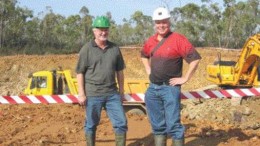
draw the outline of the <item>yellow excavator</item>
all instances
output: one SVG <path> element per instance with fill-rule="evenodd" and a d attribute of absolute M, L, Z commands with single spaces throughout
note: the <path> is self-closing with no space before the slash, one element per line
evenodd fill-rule
<path fill-rule="evenodd" d="M 218 61 L 216 62 L 212 65 L 208 65 L 206 71 L 207 69 L 207 80 L 208 80 L 216 84 L 220 87 L 225 88 L 230 88 L 251 87 L 260 86 L 260 34 L 256 34 L 256 35 L 251 36 L 245 43 L 242 49 L 239 57 L 237 61 L 238 62 L 230 61 L 225 61 L 221 60 L 221 55 L 219 52 L 218 57 Z"/>
<path fill-rule="evenodd" d="M 23 94 L 28 95 L 36 95 L 34 96 L 41 95 L 78 95 L 77 81 L 76 78 L 72 77 L 71 72 L 70 70 L 66 70 L 58 69 L 60 70 L 46 71 L 39 71 L 29 74 L 28 78 L 29 78 L 28 84 L 26 88 L 23 93 Z M 141 93 L 140 96 L 143 96 L 144 91 L 145 92 L 149 85 L 149 80 L 143 79 L 125 79 L 124 86 L 125 94 L 130 95 L 125 97 L 125 102 L 124 100 L 123 104 L 126 110 L 132 113 L 145 114 L 146 110 L 145 109 L 145 104 L 143 100 L 143 97 L 139 97 L 138 94 Z"/>

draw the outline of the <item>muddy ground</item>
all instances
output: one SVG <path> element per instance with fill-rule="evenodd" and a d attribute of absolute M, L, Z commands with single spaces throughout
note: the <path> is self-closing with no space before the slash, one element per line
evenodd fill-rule
<path fill-rule="evenodd" d="M 182 100 L 182 121 L 186 128 L 185 143 L 188 146 L 256 146 L 260 145 L 260 97 L 251 97 L 242 99 L 241 104 L 234 104 L 232 99 Z M 35 104 L 5 105 L 0 105 L 0 146 L 81 146 L 85 145 L 83 125 L 84 127 L 85 109 L 77 104 Z M 70 69 L 74 71 L 77 58 L 77 54 L 67 55 L 47 55 L 41 56 L 33 55 L 29 56 L 25 55 L 5 56 L 0 57 L 0 95 L 19 95 L 26 86 L 28 73 L 36 71 L 57 69 L 60 65 L 64 69 Z M 190 91 L 202 88 L 212 84 L 206 80 L 206 65 L 213 62 L 216 58 L 218 52 L 222 52 L 222 59 L 236 60 L 239 54 L 239 51 L 231 51 L 208 48 L 197 48 L 203 58 L 196 73 L 191 80 L 182 87 L 182 91 Z M 149 121 L 146 115 L 134 115 L 127 113 L 129 130 L 127 136 L 127 146 L 153 146 L 153 138 Z M 121 49 L 126 63 L 125 78 L 147 78 L 140 60 L 139 48 L 133 49 Z M 97 146 L 114 146 L 114 133 L 110 122 L 104 111 L 97 132 Z M 168 145 L 172 144 L 170 138 L 168 138 Z M 184 72 L 188 66 L 185 63 Z"/>

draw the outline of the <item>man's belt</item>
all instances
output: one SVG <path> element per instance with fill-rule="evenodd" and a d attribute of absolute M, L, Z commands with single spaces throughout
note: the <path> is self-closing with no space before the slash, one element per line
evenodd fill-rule
<path fill-rule="evenodd" d="M 160 85 L 170 85 L 169 81 L 166 81 L 162 82 L 152 82 L 153 84 Z"/>

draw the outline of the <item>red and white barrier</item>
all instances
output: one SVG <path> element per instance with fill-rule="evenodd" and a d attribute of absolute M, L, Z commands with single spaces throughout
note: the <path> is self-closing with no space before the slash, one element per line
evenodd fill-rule
<path fill-rule="evenodd" d="M 245 88 L 241 89 L 237 89 L 219 90 L 211 90 L 197 91 L 187 92 L 183 92 L 181 96 L 182 99 L 186 99 L 203 98 L 225 98 L 238 97 L 255 96 L 260 96 L 260 88 Z"/>
<path fill-rule="evenodd" d="M 78 101 L 77 96 L 73 95 L 48 95 L 38 96 L 30 95 L 26 96 L 22 95 L 24 96 L 0 96 L 0 104 L 22 104 L 26 103 L 30 104 L 47 103 L 45 104 L 52 103 L 78 103 Z"/>
<path fill-rule="evenodd" d="M 24 103 L 32 104 L 36 104 L 43 103 L 47 104 L 52 103 L 78 103 L 78 99 L 77 101 L 78 96 L 76 95 L 47 95 L 39 96 L 29 95 L 27 96 L 23 95 L 21 96 L 0 96 L 0 104 L 26 104 Z M 181 94 L 181 98 L 184 99 L 209 98 L 228 98 L 235 97 L 256 96 L 260 96 L 260 88 L 249 88 L 247 89 L 238 89 L 218 90 L 208 90 L 200 91 L 182 92 Z M 142 93 L 138 94 L 125 94 L 124 101 L 125 102 L 138 102 L 143 103 L 144 101 L 144 95 L 145 94 Z"/>

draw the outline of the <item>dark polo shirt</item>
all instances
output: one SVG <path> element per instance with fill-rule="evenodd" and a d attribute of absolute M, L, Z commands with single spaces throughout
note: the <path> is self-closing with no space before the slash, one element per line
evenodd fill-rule
<path fill-rule="evenodd" d="M 156 82 L 168 82 L 170 78 L 177 77 L 181 77 L 182 75 L 183 60 L 184 60 L 189 63 L 195 60 L 201 59 L 201 56 L 199 54 L 185 36 L 182 35 L 175 32 L 172 32 L 165 41 L 151 57 L 151 54 L 152 50 L 156 47 L 159 42 L 157 39 L 158 34 L 156 34 L 150 37 L 145 43 L 143 48 L 141 52 L 141 57 L 146 58 L 151 58 L 151 71 L 150 78 L 151 82 L 155 83 Z"/>
<path fill-rule="evenodd" d="M 79 53 L 79 59 L 76 67 L 76 71 L 78 74 L 81 73 L 85 75 L 85 88 L 87 96 L 108 96 L 113 94 L 117 92 L 117 87 L 116 83 L 115 76 L 116 71 L 120 71 L 124 69 L 125 68 L 125 64 L 120 50 L 118 46 L 115 44 L 109 41 L 107 43 L 107 47 L 103 50 L 97 46 L 97 45 L 94 40 L 93 40 L 82 47 Z"/>

